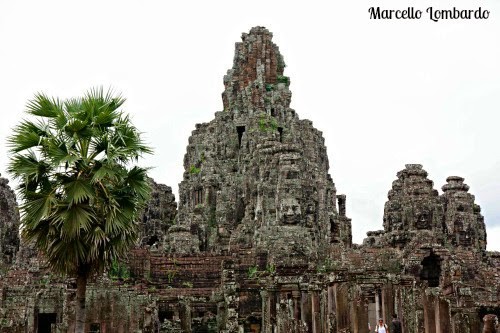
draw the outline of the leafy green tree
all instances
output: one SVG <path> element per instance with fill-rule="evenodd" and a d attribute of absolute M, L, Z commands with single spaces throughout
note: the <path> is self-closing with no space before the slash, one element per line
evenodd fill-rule
<path fill-rule="evenodd" d="M 22 120 L 8 140 L 11 155 L 8 170 L 19 183 L 18 191 L 21 201 L 21 233 L 26 240 L 33 243 L 44 256 L 50 268 L 59 273 L 76 277 L 77 285 L 76 332 L 84 332 L 85 322 L 85 295 L 88 278 L 95 273 L 100 273 L 114 261 L 122 258 L 137 241 L 137 217 L 148 198 L 150 193 L 146 169 L 132 165 L 144 154 L 152 152 L 143 141 L 138 131 L 131 123 L 128 117 L 119 109 L 125 100 L 109 91 L 104 93 L 102 89 L 92 89 L 82 97 L 62 101 L 39 93 L 27 105 L 28 120 Z"/>

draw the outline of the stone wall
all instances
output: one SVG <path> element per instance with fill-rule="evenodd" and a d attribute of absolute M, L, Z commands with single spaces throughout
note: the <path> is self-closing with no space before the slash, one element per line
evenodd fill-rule
<path fill-rule="evenodd" d="M 15 261 L 16 255 L 19 249 L 19 223 L 20 219 L 15 194 L 8 185 L 8 180 L 0 177 L 0 269 L 7 269 Z"/>
<path fill-rule="evenodd" d="M 139 226 L 140 226 L 139 245 L 141 248 L 150 247 L 161 250 L 165 248 L 166 235 L 168 230 L 172 225 L 177 214 L 177 204 L 173 193 L 171 187 L 162 184 L 158 184 L 152 179 L 150 179 L 151 189 L 152 187 L 151 197 L 141 216 Z"/>

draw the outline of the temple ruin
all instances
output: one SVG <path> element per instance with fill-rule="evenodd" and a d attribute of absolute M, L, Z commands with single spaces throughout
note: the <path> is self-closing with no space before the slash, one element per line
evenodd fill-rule
<path fill-rule="evenodd" d="M 486 229 L 480 207 L 461 176 L 448 177 L 440 195 L 421 164 L 407 164 L 390 186 L 381 223 L 384 229 L 370 232 L 361 245 L 352 243 L 351 220 L 347 215 L 347 196 L 338 193 L 329 171 L 329 163 L 322 133 L 308 120 L 301 120 L 291 105 L 290 78 L 284 75 L 285 63 L 267 28 L 255 27 L 236 44 L 233 66 L 224 77 L 223 107 L 209 123 L 197 124 L 189 139 L 184 161 L 184 175 L 179 187 L 178 206 L 170 187 L 152 182 L 152 197 L 141 218 L 138 244 L 125 261 L 114 265 L 104 276 L 97 276 L 87 288 L 87 332 L 252 332 L 257 333 L 312 332 L 367 332 L 381 316 L 388 323 L 393 313 L 398 314 L 405 333 L 481 333 L 483 328 L 482 318 L 487 314 L 500 316 L 500 252 L 486 252 Z M 15 196 L 6 179 L 0 177 L 0 332 L 74 332 L 75 280 L 52 275 L 34 248 L 19 239 L 19 216 Z"/>

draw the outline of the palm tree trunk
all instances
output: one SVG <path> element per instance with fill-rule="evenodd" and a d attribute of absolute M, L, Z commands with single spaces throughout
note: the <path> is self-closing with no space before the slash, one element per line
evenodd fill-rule
<path fill-rule="evenodd" d="M 85 307 L 85 299 L 87 283 L 87 274 L 79 272 L 77 277 L 76 306 L 76 316 L 75 333 L 85 333 L 85 318 L 86 314 Z"/>

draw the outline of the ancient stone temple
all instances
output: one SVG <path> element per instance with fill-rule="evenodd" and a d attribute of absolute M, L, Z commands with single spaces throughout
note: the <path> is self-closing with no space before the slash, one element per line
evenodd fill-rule
<path fill-rule="evenodd" d="M 190 138 L 184 161 L 185 174 L 179 188 L 180 199 L 177 226 L 170 230 L 170 252 L 182 254 L 207 252 L 221 254 L 247 248 L 268 253 L 276 263 L 285 261 L 306 263 L 313 259 L 325 259 L 329 243 L 351 246 L 350 219 L 339 217 L 336 202 L 336 189 L 328 172 L 329 167 L 323 136 L 308 120 L 300 120 L 295 111 L 290 108 L 291 93 L 289 89 L 290 79 L 283 75 L 285 64 L 277 46 L 272 43 L 272 34 L 265 29 L 258 27 L 243 35 L 241 43 L 237 43 L 233 66 L 224 78 L 225 89 L 222 95 L 224 110 L 215 114 L 215 119 L 208 123 L 197 125 Z"/>
<path fill-rule="evenodd" d="M 399 172 L 390 189 L 381 222 L 383 230 L 369 232 L 362 245 L 352 244 L 351 221 L 346 214 L 346 195 L 338 194 L 329 171 L 329 163 L 322 133 L 291 109 L 290 79 L 285 74 L 285 61 L 267 28 L 255 27 L 236 44 L 233 66 L 224 77 L 223 107 L 209 123 L 197 124 L 189 139 L 184 161 L 184 175 L 179 187 L 178 207 L 170 187 L 152 182 L 153 195 L 141 218 L 138 243 L 125 261 L 115 264 L 105 275 L 96 277 L 87 290 L 87 332 L 253 332 L 257 333 L 312 332 L 369 332 L 381 316 L 389 323 L 393 313 L 399 315 L 404 333 L 477 333 L 494 328 L 494 315 L 500 315 L 500 253 L 486 251 L 485 221 L 463 177 L 449 176 L 439 193 L 421 165 L 409 164 Z M 19 219 L 15 198 L 6 181 L 0 179 L 0 274 L 0 332 L 74 332 L 75 280 L 53 276 L 46 268 L 42 257 L 28 244 L 18 242 Z"/>

